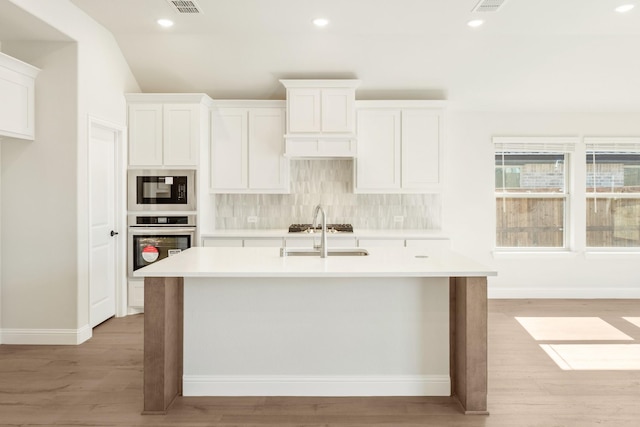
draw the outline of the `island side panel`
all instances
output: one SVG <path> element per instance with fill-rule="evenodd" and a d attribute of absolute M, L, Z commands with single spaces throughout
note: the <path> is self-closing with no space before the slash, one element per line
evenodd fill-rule
<path fill-rule="evenodd" d="M 168 408 L 176 397 L 182 393 L 183 349 L 183 279 L 176 277 L 146 277 L 145 281 L 144 300 L 145 305 L 144 324 L 144 407 L 143 414 L 165 414 Z"/>
<path fill-rule="evenodd" d="M 450 279 L 451 307 L 451 317 L 452 321 L 450 332 L 451 360 L 451 377 L 453 388 L 453 394 L 457 396 L 464 409 L 466 414 L 488 414 L 487 406 L 487 277 L 456 277 Z"/>

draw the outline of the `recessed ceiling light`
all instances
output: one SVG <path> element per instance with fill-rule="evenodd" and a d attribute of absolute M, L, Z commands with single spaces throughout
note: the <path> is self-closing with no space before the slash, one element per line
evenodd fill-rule
<path fill-rule="evenodd" d="M 157 22 L 159 25 L 165 28 L 168 28 L 174 25 L 174 22 L 168 19 L 158 19 Z"/>
<path fill-rule="evenodd" d="M 635 5 L 631 4 L 625 4 L 615 8 L 615 11 L 621 13 L 625 13 L 633 9 Z"/>
<path fill-rule="evenodd" d="M 328 25 L 329 24 L 329 20 L 324 18 L 317 18 L 313 20 L 313 24 L 318 27 L 324 27 Z"/>
<path fill-rule="evenodd" d="M 475 19 L 477 20 L 472 20 L 467 23 L 468 26 L 475 28 L 480 26 L 483 25 L 484 21 L 479 19 Z"/>

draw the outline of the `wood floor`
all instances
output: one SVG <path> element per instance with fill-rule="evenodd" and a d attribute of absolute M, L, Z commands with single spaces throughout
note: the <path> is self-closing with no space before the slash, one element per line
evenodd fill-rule
<path fill-rule="evenodd" d="M 94 338 L 79 346 L 0 346 L 0 426 L 207 426 L 228 427 L 305 426 L 309 427 L 412 426 L 588 427 L 592 426 L 623 427 L 640 426 L 640 369 L 620 370 L 562 370 L 545 352 L 539 344 L 640 344 L 640 327 L 622 317 L 640 318 L 640 300 L 491 300 L 489 307 L 489 416 L 463 416 L 455 401 L 449 398 L 394 397 L 390 398 L 179 398 L 166 416 L 142 416 L 142 315 L 110 320 L 94 329 Z M 598 317 L 632 339 L 621 340 L 583 339 L 579 341 L 546 341 L 533 339 L 515 317 Z"/>

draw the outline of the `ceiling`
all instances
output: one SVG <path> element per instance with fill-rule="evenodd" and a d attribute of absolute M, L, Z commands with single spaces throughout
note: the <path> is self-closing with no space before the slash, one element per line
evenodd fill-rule
<path fill-rule="evenodd" d="M 284 89 L 277 80 L 284 78 L 357 78 L 363 80 L 357 92 L 358 99 L 447 99 L 452 108 L 470 110 L 640 111 L 640 0 L 507 0 L 497 12 L 471 12 L 479 0 L 196 0 L 203 14 L 177 14 L 166 0 L 70 0 L 113 33 L 143 92 L 205 92 L 214 98 L 284 99 Z M 636 3 L 637 8 L 626 14 L 616 13 L 613 8 L 624 3 Z M 176 22 L 172 28 L 162 29 L 154 21 L 167 16 Z M 330 24 L 321 30 L 310 22 L 320 16 L 330 19 Z M 467 20 L 483 18 L 485 25 L 474 29 L 467 26 Z"/>

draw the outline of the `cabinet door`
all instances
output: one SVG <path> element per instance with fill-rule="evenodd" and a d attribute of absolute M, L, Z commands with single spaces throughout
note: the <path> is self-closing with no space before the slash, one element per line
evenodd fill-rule
<path fill-rule="evenodd" d="M 131 104 L 129 107 L 129 165 L 134 166 L 163 166 L 163 149 L 162 144 L 163 134 L 163 106 L 160 104 Z"/>
<path fill-rule="evenodd" d="M 289 89 L 287 93 L 287 100 L 288 120 L 287 125 L 288 133 L 300 133 L 319 132 L 321 129 L 321 93 L 320 89 L 312 89 L 302 88 L 300 89 Z"/>
<path fill-rule="evenodd" d="M 215 191 L 222 191 L 245 190 L 248 185 L 247 175 L 248 117 L 248 110 L 243 108 L 217 108 L 212 113 L 211 163 L 211 188 Z"/>
<path fill-rule="evenodd" d="M 34 136 L 34 79 L 18 72 L 0 65 L 0 135 L 33 140 Z"/>
<path fill-rule="evenodd" d="M 199 128 L 199 105 L 187 104 L 165 104 L 163 110 L 163 164 L 166 166 L 196 166 L 198 160 Z"/>
<path fill-rule="evenodd" d="M 385 239 L 365 238 L 363 239 L 358 239 L 358 247 L 366 249 L 372 247 L 405 247 L 405 241 L 401 239 Z"/>
<path fill-rule="evenodd" d="M 396 189 L 400 188 L 400 143 L 401 131 L 400 110 L 378 110 L 360 110 L 357 115 L 358 155 L 356 162 L 356 192 L 363 193 Z"/>
<path fill-rule="evenodd" d="M 284 108 L 255 108 L 249 110 L 249 155 L 248 173 L 249 189 L 256 190 L 282 192 L 288 191 L 288 162 L 284 155 Z"/>
<path fill-rule="evenodd" d="M 428 110 L 403 110 L 402 115 L 402 189 L 426 189 L 440 184 L 440 113 Z"/>
<path fill-rule="evenodd" d="M 283 246 L 283 238 L 255 238 L 253 239 L 244 239 L 244 247 L 275 247 L 279 248 Z"/>
<path fill-rule="evenodd" d="M 432 251 L 441 251 L 450 249 L 450 239 L 407 239 L 406 242 L 406 247 L 415 248 L 420 248 Z"/>
<path fill-rule="evenodd" d="M 231 238 L 227 239 L 215 238 L 202 238 L 202 247 L 243 247 L 243 240 L 240 238 Z"/>
<path fill-rule="evenodd" d="M 347 133 L 354 133 L 354 108 L 355 92 L 353 89 L 333 88 L 322 90 L 321 99 L 321 112 L 322 132 Z"/>

